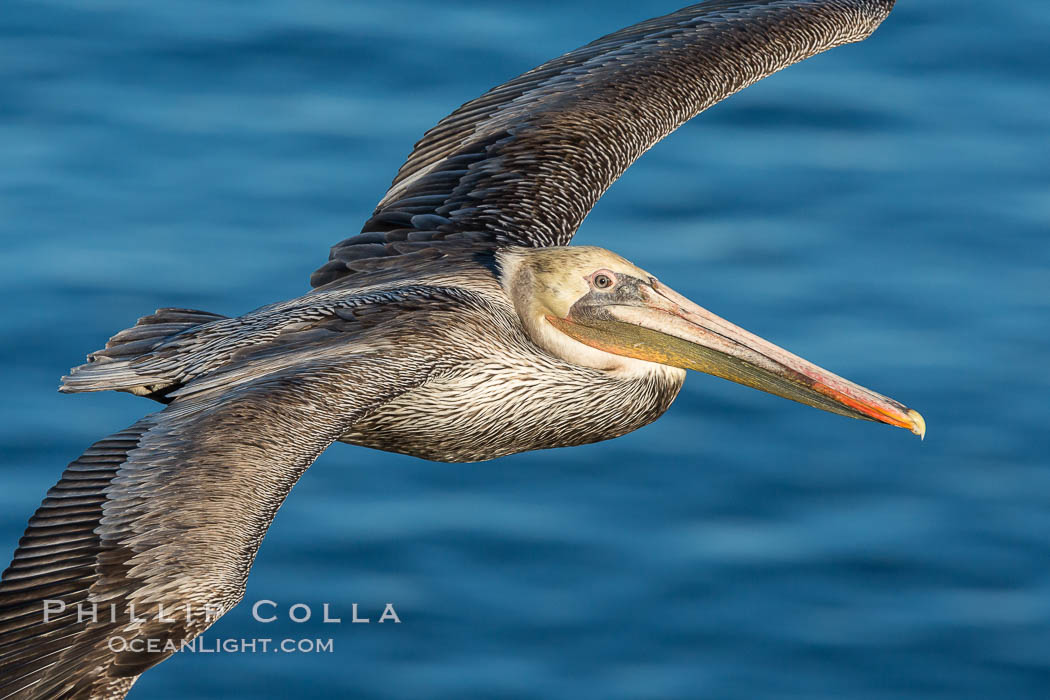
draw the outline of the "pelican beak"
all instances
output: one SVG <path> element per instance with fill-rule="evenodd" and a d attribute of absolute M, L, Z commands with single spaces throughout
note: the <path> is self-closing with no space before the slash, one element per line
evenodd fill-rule
<path fill-rule="evenodd" d="M 704 372 L 833 413 L 905 428 L 924 438 L 925 424 L 921 415 L 896 401 L 855 384 L 815 365 L 713 314 L 653 279 L 637 285 L 632 303 L 613 303 L 572 310 L 565 319 L 548 316 L 551 323 L 576 340 L 608 352 L 676 367 Z"/>

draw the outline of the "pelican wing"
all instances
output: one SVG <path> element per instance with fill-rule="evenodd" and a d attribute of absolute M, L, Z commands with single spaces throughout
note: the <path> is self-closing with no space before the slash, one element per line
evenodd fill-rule
<path fill-rule="evenodd" d="M 310 283 L 318 287 L 350 274 L 370 259 L 408 252 L 423 246 L 462 244 L 543 246 L 566 245 L 601 194 L 647 149 L 701 111 L 762 78 L 803 59 L 842 44 L 865 39 L 891 11 L 895 0 L 710 0 L 615 32 L 540 66 L 464 105 L 442 120 L 420 140 L 360 234 L 333 246 L 329 262 L 314 273 Z"/>
<path fill-rule="evenodd" d="M 69 466 L 33 516 L 0 586 L 0 698 L 122 697 L 140 673 L 169 656 L 185 640 L 191 640 L 242 598 L 246 578 L 263 535 L 293 484 L 323 450 L 358 419 L 383 402 L 420 383 L 432 367 L 432 358 L 399 357 L 394 347 L 372 356 L 360 353 L 342 364 L 298 366 L 220 389 L 210 388 L 181 397 L 164 409 L 93 445 Z"/>

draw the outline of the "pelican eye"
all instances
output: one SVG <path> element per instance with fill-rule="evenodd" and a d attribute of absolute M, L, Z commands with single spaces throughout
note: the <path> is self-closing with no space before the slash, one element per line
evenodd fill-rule
<path fill-rule="evenodd" d="M 615 276 L 610 273 L 602 272 L 597 272 L 592 277 L 591 281 L 594 287 L 598 289 L 608 289 L 614 286 L 616 282 Z"/>

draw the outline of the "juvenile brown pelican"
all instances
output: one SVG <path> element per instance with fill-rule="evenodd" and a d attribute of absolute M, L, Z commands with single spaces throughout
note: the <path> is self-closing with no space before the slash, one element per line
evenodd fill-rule
<path fill-rule="evenodd" d="M 168 406 L 94 445 L 72 463 L 35 513 L 0 586 L 0 698 L 122 698 L 138 676 L 238 603 L 260 541 L 289 489 L 320 453 L 336 440 L 443 461 L 475 461 L 532 449 L 582 444 L 618 436 L 651 422 L 668 408 L 692 368 L 833 412 L 925 432 L 920 414 L 804 361 L 697 306 L 624 259 L 599 248 L 565 247 L 597 197 L 646 149 L 698 112 L 767 75 L 835 45 L 863 39 L 888 15 L 894 0 L 711 0 L 608 35 L 490 91 L 447 116 L 419 142 L 361 233 L 338 244 L 312 279 L 313 292 L 233 318 L 192 310 L 162 309 L 115 336 L 63 381 L 62 392 L 121 390 L 156 399 Z"/>

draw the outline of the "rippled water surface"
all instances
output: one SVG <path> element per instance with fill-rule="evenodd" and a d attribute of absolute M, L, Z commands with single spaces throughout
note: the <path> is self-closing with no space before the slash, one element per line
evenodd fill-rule
<path fill-rule="evenodd" d="M 261 549 L 242 604 L 205 634 L 206 638 L 332 638 L 333 653 L 182 654 L 144 675 L 131 697 L 620 698 L 1045 698 L 1050 690 L 1050 479 L 1048 452 L 1050 221 L 1050 11 L 1041 0 L 989 3 L 903 2 L 870 41 L 824 54 L 762 82 L 714 108 L 644 156 L 596 207 L 576 241 L 610 247 L 648 269 L 690 298 L 816 362 L 920 409 L 930 426 L 927 438 L 819 412 L 704 376 L 692 376 L 669 414 L 648 428 L 604 444 L 520 455 L 477 465 L 444 465 L 337 444 L 297 485 Z M 532 66 L 621 26 L 676 8 L 677 2 L 384 2 L 9 2 L 0 17 L 0 386 L 0 536 L 6 557 L 46 489 L 87 444 L 134 421 L 153 405 L 128 395 L 59 396 L 57 378 L 112 334 L 158 306 L 185 306 L 233 315 L 301 292 L 330 245 L 358 229 L 421 132 L 457 105 Z M 250 603 L 277 601 L 282 621 L 264 625 L 252 619 Z M 296 626 L 285 613 L 297 601 L 313 606 L 314 618 Z M 402 624 L 375 624 L 385 602 L 393 602 Z M 343 624 L 319 622 L 324 602 Z M 350 624 L 352 603 L 372 624 Z"/>

